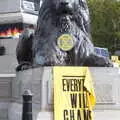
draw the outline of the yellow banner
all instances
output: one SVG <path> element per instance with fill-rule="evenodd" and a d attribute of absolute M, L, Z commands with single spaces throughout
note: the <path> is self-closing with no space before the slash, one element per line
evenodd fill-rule
<path fill-rule="evenodd" d="M 54 120 L 93 120 L 92 110 L 95 104 L 95 96 L 92 81 L 89 69 L 88 67 L 54 67 L 53 70 L 54 88 Z"/>

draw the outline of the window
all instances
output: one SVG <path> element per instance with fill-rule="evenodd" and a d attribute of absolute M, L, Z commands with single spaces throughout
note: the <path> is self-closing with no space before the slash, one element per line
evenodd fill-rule
<path fill-rule="evenodd" d="M 27 12 L 39 11 L 40 5 L 40 3 L 43 1 L 41 0 L 23 0 L 22 4 L 23 2 L 22 7 L 22 8 Z"/>

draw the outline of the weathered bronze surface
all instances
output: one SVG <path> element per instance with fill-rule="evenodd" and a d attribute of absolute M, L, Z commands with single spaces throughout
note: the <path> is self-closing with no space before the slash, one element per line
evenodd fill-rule
<path fill-rule="evenodd" d="M 37 26 L 34 36 L 31 43 L 32 49 L 31 54 L 32 52 L 32 56 L 30 60 L 23 61 L 23 60 L 18 59 L 19 63 L 27 62 L 33 64 L 31 65 L 40 66 L 38 65 L 45 66 L 52 66 L 56 65 L 75 66 L 112 66 L 110 60 L 101 56 L 96 55 L 94 51 L 94 46 L 91 40 L 90 31 L 90 23 L 88 6 L 87 5 L 86 0 L 44 0 L 44 1 L 39 11 Z M 19 53 L 19 51 L 23 51 L 27 48 L 18 48 L 20 49 L 16 52 Z M 25 39 L 21 39 L 22 43 L 21 41 L 18 46 L 19 46 L 24 43 Z M 26 40 L 26 41 L 28 45 L 31 40 Z M 24 53 L 23 52 L 20 56 L 24 58 Z M 29 39 L 30 38 L 29 34 L 27 39 Z M 21 57 L 18 55 L 17 53 L 17 57 Z M 60 37 L 62 39 L 59 41 Z M 68 37 L 63 37 L 63 36 L 67 36 Z"/>

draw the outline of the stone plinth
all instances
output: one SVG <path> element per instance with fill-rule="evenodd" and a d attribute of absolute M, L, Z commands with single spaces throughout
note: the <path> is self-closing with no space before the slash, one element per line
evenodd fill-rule
<path fill-rule="evenodd" d="M 13 80 L 12 85 L 12 102 L 10 105 L 8 112 L 9 120 L 13 120 L 18 119 L 16 120 L 21 120 L 22 104 L 22 96 L 21 96 L 26 89 L 30 89 L 32 91 L 33 95 L 33 105 L 34 119 L 32 120 L 39 120 L 43 119 L 48 120 L 52 120 L 53 118 L 53 114 L 51 109 L 52 103 L 52 92 L 53 88 L 52 73 L 52 68 L 50 67 L 39 67 L 41 68 L 36 68 L 28 70 L 26 70 L 22 72 L 18 72 L 16 75 L 16 79 Z M 113 120 L 111 119 L 118 120 L 120 117 L 119 113 L 120 107 L 120 90 L 119 86 L 120 82 L 120 76 L 119 69 L 117 68 L 97 68 L 93 67 L 95 68 L 90 68 L 93 80 L 94 86 L 95 86 L 95 90 L 97 102 L 95 109 L 95 120 L 107 120 L 105 119 Z M 115 116 L 116 114 L 116 119 L 114 118 Z"/>

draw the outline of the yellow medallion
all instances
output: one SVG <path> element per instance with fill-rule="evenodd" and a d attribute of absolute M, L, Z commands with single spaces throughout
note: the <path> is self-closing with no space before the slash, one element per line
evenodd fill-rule
<path fill-rule="evenodd" d="M 64 51 L 70 51 L 74 46 L 74 41 L 72 35 L 68 34 L 63 34 L 58 38 L 57 43 L 60 49 Z"/>

